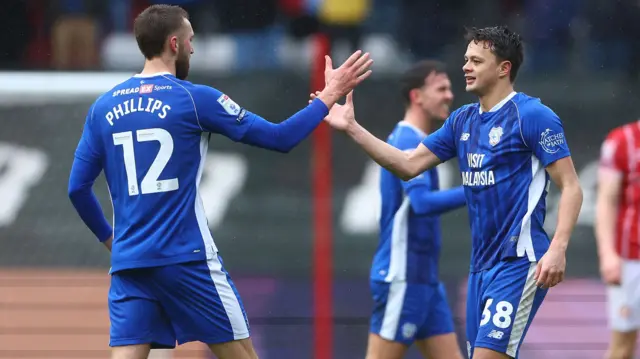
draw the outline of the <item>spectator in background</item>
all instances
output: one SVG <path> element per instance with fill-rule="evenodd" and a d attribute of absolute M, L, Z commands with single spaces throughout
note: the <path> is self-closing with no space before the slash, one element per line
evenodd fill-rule
<path fill-rule="evenodd" d="M 451 42 L 463 28 L 459 22 L 461 9 L 466 9 L 466 0 L 401 0 L 401 28 L 399 40 L 403 47 L 407 48 L 414 59 L 429 58 L 439 59 L 443 54 L 444 47 Z"/>
<path fill-rule="evenodd" d="M 569 53 L 572 43 L 571 25 L 578 13 L 580 0 L 565 0 L 561 1 L 549 0 L 526 0 L 524 10 L 526 14 L 526 37 L 529 43 L 530 53 L 532 60 L 528 62 L 530 67 L 533 71 L 542 72 L 564 71 L 568 67 Z"/>
<path fill-rule="evenodd" d="M 590 52 L 589 57 L 592 61 L 593 69 L 599 69 L 612 70 L 625 69 L 630 78 L 638 76 L 640 56 L 640 42 L 637 37 L 640 29 L 640 2 L 636 0 L 586 0 L 586 17 L 590 25 Z"/>
<path fill-rule="evenodd" d="M 101 14 L 104 13 L 106 2 L 91 0 L 53 0 L 49 2 L 51 19 L 53 22 L 51 32 L 52 54 L 52 68 L 63 70 L 82 69 L 94 69 L 99 66 L 98 51 Z"/>
<path fill-rule="evenodd" d="M 283 33 L 276 24 L 278 0 L 221 0 L 216 2 L 216 8 L 220 21 L 221 30 L 232 35 L 235 40 L 238 49 L 236 66 L 241 69 L 265 69 L 272 68 L 278 65 L 278 46 Z"/>
<path fill-rule="evenodd" d="M 349 53 L 357 50 L 361 45 L 363 28 L 363 24 L 367 18 L 371 10 L 371 0 L 319 0 L 313 1 L 309 1 L 311 6 L 317 8 L 318 16 L 321 25 L 321 29 L 328 37 L 333 47 L 338 41 L 345 41 L 349 47 Z"/>

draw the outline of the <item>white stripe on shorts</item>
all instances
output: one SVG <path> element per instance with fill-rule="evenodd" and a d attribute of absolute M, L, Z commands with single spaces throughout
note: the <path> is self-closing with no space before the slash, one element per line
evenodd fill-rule
<path fill-rule="evenodd" d="M 218 295 L 227 315 L 233 331 L 235 341 L 249 337 L 249 332 L 242 309 L 234 291 L 227 279 L 226 275 L 222 269 L 222 265 L 216 254 L 212 254 L 207 260 L 207 265 L 209 269 L 211 278 L 216 288 Z"/>
<path fill-rule="evenodd" d="M 395 340 L 405 297 L 406 289 L 407 285 L 406 282 L 391 282 L 389 285 L 389 289 L 385 311 L 383 320 L 380 331 L 380 336 L 385 339 L 393 341 Z"/>
<path fill-rule="evenodd" d="M 530 266 L 524 286 L 520 301 L 517 308 L 507 349 L 506 354 L 514 358 L 517 352 L 530 316 L 537 289 L 535 277 L 537 262 L 531 262 Z"/>

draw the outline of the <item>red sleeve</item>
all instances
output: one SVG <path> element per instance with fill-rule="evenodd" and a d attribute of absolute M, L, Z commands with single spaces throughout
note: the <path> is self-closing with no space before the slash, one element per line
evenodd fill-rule
<path fill-rule="evenodd" d="M 623 129 L 616 129 L 609 134 L 601 146 L 600 157 L 600 166 L 621 173 L 627 172 L 628 168 L 628 156 L 626 136 Z"/>

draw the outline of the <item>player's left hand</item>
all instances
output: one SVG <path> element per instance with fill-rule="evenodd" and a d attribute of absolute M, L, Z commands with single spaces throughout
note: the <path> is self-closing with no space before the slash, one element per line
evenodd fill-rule
<path fill-rule="evenodd" d="M 339 130 L 344 130 L 347 126 L 355 121 L 355 114 L 353 100 L 353 90 L 347 94 L 345 104 L 336 104 L 330 109 L 329 113 L 324 120 L 332 127 Z M 318 91 L 314 94 L 315 93 L 310 94 L 309 104 L 321 93 Z"/>
<path fill-rule="evenodd" d="M 544 289 L 553 287 L 563 281 L 566 267 L 566 262 L 565 249 L 557 248 L 552 245 L 539 261 L 537 265 L 534 278 L 536 281 L 536 285 Z"/>

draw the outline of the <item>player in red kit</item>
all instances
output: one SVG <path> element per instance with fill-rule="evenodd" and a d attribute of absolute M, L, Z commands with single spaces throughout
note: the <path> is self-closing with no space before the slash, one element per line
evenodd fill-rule
<path fill-rule="evenodd" d="M 640 176 L 640 122 L 637 121 L 617 128 L 611 131 L 602 145 L 598 183 L 597 213 L 595 226 L 601 274 L 604 282 L 608 285 L 608 305 L 609 325 L 613 335 L 605 359 L 625 359 L 634 357 L 637 332 L 640 327 Z"/>

